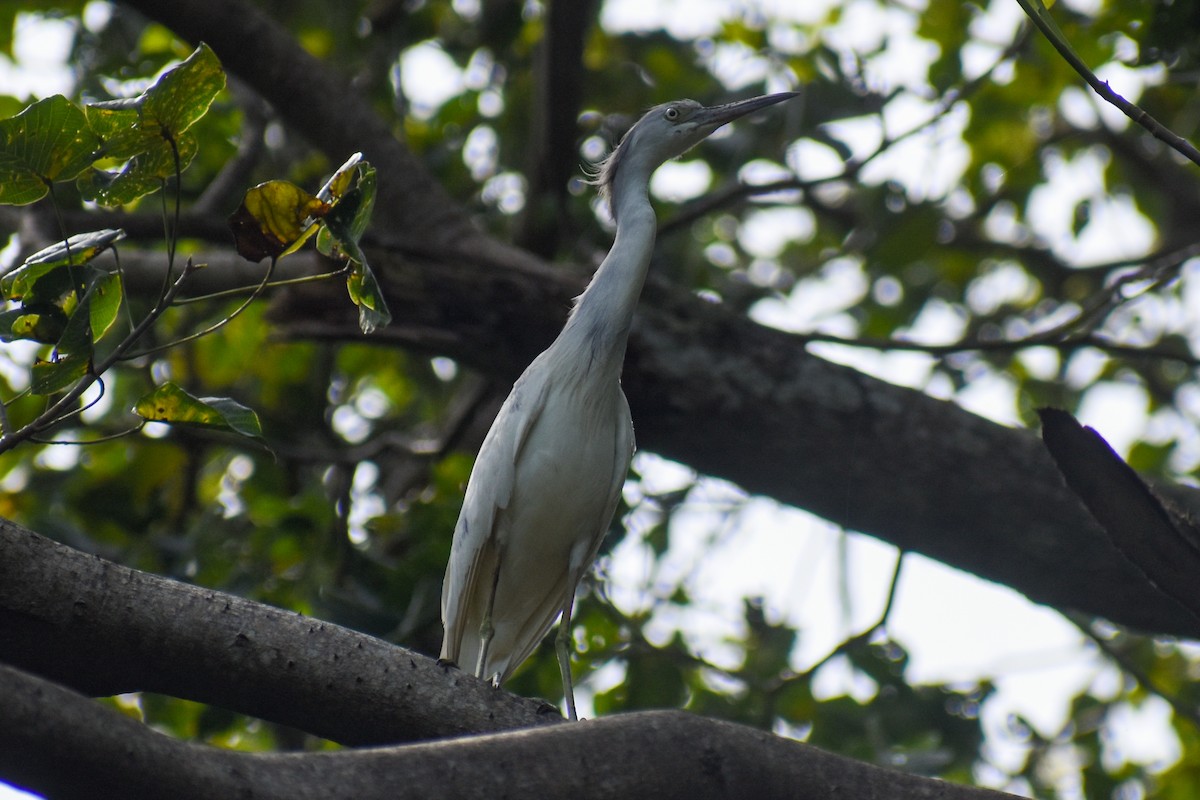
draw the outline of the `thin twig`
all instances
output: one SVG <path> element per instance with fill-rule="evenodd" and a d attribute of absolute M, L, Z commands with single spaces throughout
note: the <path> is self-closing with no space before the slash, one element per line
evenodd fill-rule
<path fill-rule="evenodd" d="M 1016 0 L 1033 23 L 1062 57 L 1091 87 L 1103 99 L 1120 110 L 1136 123 L 1194 163 L 1200 166 L 1200 151 L 1184 138 L 1176 134 L 1134 103 L 1130 102 L 1113 90 L 1107 81 L 1100 80 L 1078 56 L 1066 40 L 1041 0 Z"/>
<path fill-rule="evenodd" d="M 799 682 L 803 683 L 811 680 L 815 673 L 835 658 L 864 643 L 868 642 L 877 632 L 885 627 L 893 609 L 906 552 L 901 550 L 898 555 L 890 583 L 885 605 L 877 621 L 872 625 L 859 633 L 844 640 L 820 659 L 802 672 L 782 678 L 767 690 L 767 694 L 775 694 L 788 685 Z"/>
<path fill-rule="evenodd" d="M 10 450 L 39 433 L 57 424 L 63 419 L 78 411 L 72 408 L 89 388 L 133 345 L 166 310 L 181 290 L 183 285 L 196 269 L 190 258 L 181 273 L 151 310 L 108 356 L 93 365 L 90 371 L 68 391 L 33 420 L 16 431 L 0 436 L 0 453 Z"/>
<path fill-rule="evenodd" d="M 164 344 L 159 345 L 133 353 L 128 353 L 121 356 L 121 360 L 133 360 L 172 348 L 185 343 L 193 341 L 214 332 L 230 322 L 253 304 L 269 284 L 271 276 L 277 263 L 277 259 L 272 258 L 263 279 L 249 296 L 232 312 L 217 322 L 201 330 Z"/>

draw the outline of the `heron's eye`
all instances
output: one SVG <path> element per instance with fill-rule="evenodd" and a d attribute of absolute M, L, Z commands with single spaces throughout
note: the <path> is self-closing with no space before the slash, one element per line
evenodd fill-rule
<path fill-rule="evenodd" d="M 680 116 L 680 112 L 678 108 L 673 106 L 669 106 L 664 113 L 665 118 L 669 121 L 674 121 L 678 120 Z"/>

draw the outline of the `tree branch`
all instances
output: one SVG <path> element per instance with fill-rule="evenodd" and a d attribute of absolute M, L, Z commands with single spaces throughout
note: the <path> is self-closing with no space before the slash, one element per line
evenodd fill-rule
<path fill-rule="evenodd" d="M 1101 616 L 1144 631 L 1200 636 L 1200 624 L 1151 586 L 1120 556 L 1061 478 L 1036 437 L 1028 431 L 1005 428 L 911 389 L 891 385 L 809 355 L 801 338 L 761 326 L 723 307 L 651 279 L 631 337 L 624 379 L 642 447 L 843 525 L 1015 588 L 1039 603 Z M 168 4 L 137 0 L 133 4 L 191 40 L 204 39 L 280 112 L 330 155 L 362 149 L 380 169 L 379 236 L 387 247 L 369 251 L 397 321 L 374 338 L 452 356 L 494 377 L 511 379 L 554 338 L 585 279 L 581 273 L 557 269 L 477 231 L 360 97 L 256 10 L 237 0 L 183 0 Z M 273 318 L 292 335 L 360 338 L 340 287 L 316 286 L 290 293 Z M 1184 507 L 1200 508 L 1195 491 L 1167 490 Z M 247 25 L 227 25 L 230 18 L 247 19 Z"/>
<path fill-rule="evenodd" d="M 0 519 L 0 660 L 95 696 L 147 690 L 220 706 L 300 729 L 345 744 L 384 744 L 561 722 L 559 713 L 539 702 L 518 698 L 456 669 L 439 665 L 432 659 L 357 632 L 219 592 L 196 587 L 126 568 L 56 543 L 9 522 Z"/>
<path fill-rule="evenodd" d="M 0 776 L 61 800 L 106 797 L 208 800 L 215 797 L 299 800 L 348 796 L 358 800 L 427 798 L 433 786 L 441 796 L 463 799 L 525 796 L 569 800 L 640 797 L 704 799 L 709 798 L 888 798 L 892 800 L 1003 800 L 1013 795 L 947 783 L 869 765 L 746 727 L 670 711 L 645 712 L 574 724 L 400 747 L 320 753 L 248 754 L 177 741 L 59 686 L 0 665 Z"/>
<path fill-rule="evenodd" d="M 1176 134 L 1138 106 L 1132 103 L 1113 90 L 1107 81 L 1101 81 L 1082 60 L 1067 41 L 1041 0 L 1017 0 L 1026 14 L 1059 54 L 1089 85 L 1103 99 L 1118 109 L 1136 123 L 1195 164 L 1200 165 L 1200 151 L 1184 138 Z"/>

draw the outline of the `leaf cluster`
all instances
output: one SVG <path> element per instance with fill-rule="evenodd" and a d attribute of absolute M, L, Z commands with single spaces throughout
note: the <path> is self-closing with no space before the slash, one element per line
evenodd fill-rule
<path fill-rule="evenodd" d="M 1105 390 L 1135 390 L 1153 419 L 1129 455 L 1137 468 L 1173 478 L 1195 470 L 1196 456 L 1194 285 L 1196 179 L 1161 146 L 1128 124 L 1112 122 L 1054 50 L 1024 23 L 991 29 L 995 10 L 980 4 L 935 0 L 922 7 L 841 4 L 798 18 L 745 8 L 697 36 L 666 28 L 589 28 L 576 53 L 583 75 L 578 103 L 539 101 L 539 44 L 557 33 L 547 15 L 512 4 L 434 2 L 412 4 L 276 3 L 271 12 L 331 68 L 352 76 L 439 181 L 500 238 L 539 243 L 539 252 L 589 264 L 610 244 L 603 213 L 578 182 L 556 195 L 538 194 L 536 168 L 561 158 L 570 169 L 603 153 L 644 107 L 676 96 L 716 102 L 739 92 L 800 84 L 805 96 L 782 122 L 743 122 L 673 165 L 708 175 L 698 192 L 653 194 L 662 221 L 653 274 L 758 319 L 796 329 L 819 352 L 887 373 L 890 379 L 969 403 L 974 392 L 1001 391 L 1014 423 L 1045 403 L 1076 409 Z M 257 305 L 202 337 L 158 350 L 229 319 L 230 311 L 214 300 L 166 309 L 128 370 L 105 379 L 112 410 L 58 419 L 65 438 L 117 432 L 127 411 L 179 423 L 168 433 L 100 443 L 56 466 L 51 448 L 33 442 L 4 465 L 4 515 L 142 568 L 253 596 L 436 652 L 438 587 L 470 458 L 458 450 L 479 406 L 498 390 L 447 359 L 322 338 L 283 343 Z M 708 659 L 685 630 L 658 637 L 649 619 L 588 597 L 580 606 L 581 668 L 600 712 L 678 706 L 776 729 L 864 758 L 961 780 L 974 778 L 1054 797 L 1073 779 L 1097 797 L 1134 782 L 1147 797 L 1188 796 L 1200 758 L 1195 725 L 1176 713 L 1170 720 L 1182 757 L 1170 767 L 1118 762 L 1108 737 L 1121 705 L 1145 703 L 1147 690 L 1128 680 L 1110 693 L 1082 689 L 1061 730 L 1046 732 L 1017 720 L 999 734 L 981 722 L 994 684 L 913 686 L 903 645 L 882 629 L 829 662 L 867 689 L 826 695 L 794 659 L 804 632 L 748 603 L 728 644 L 740 661 Z M 251 108 L 185 99 L 184 81 L 165 73 L 136 100 L 87 104 L 51 98 L 0 128 L 7 143 L 29 136 L 38 146 L 4 146 L 5 190 L 27 203 L 67 182 L 95 203 L 134 203 L 190 166 L 195 187 L 214 183 Z M 261 108 L 264 143 L 233 225 L 239 249 L 252 260 L 281 258 L 315 235 L 319 251 L 338 260 L 364 331 L 384 326 L 390 315 L 367 257 L 377 175 L 368 163 L 353 157 L 315 194 L 332 165 Z M 13 429 L 38 417 L 46 400 L 88 379 L 136 297 L 120 272 L 94 265 L 116 245 L 134 244 L 106 225 L 95 233 L 69 238 L 5 278 L 4 335 L 43 346 L 28 392 L 16 386 L 7 407 Z M 1050 9 L 1063 36 L 1088 65 L 1164 69 L 1162 80 L 1147 80 L 1137 101 L 1165 123 L 1187 134 L 1198 96 L 1185 74 L 1194 43 L 1177 19 L 1193 6 L 1120 1 L 1083 11 L 1057 3 Z M 75 57 L 92 92 L 104 75 L 129 81 L 174 57 L 181 43 L 117 7 L 106 36 L 83 36 Z M 458 71 L 459 89 L 434 108 L 414 108 L 397 78 L 405 53 L 435 46 Z M 141 702 L 144 718 L 186 737 L 241 732 L 244 747 L 277 746 L 247 722 L 155 700 Z M 674 511 L 705 505 L 685 490 L 634 505 L 612 536 L 623 541 L 651 505 L 657 517 L 645 535 L 647 564 L 665 564 L 676 529 Z M 1134 637 L 1137 666 L 1186 704 L 1197 659 L 1186 649 Z M 862 10 L 912 27 L 913 63 L 897 64 L 894 31 L 847 46 L 844 32 Z M 561 689 L 549 646 L 510 685 L 517 692 L 554 698 Z M 539 119 L 565 114 L 572 137 L 564 151 L 541 151 Z M 656 588 L 664 614 L 694 607 L 686 586 Z M 1090 243 L 1108 227 L 1139 246 L 1098 253 Z M 988 754 L 997 737 L 1024 753 L 1015 767 Z M 218 85 L 207 55 L 192 62 L 199 87 Z M 1084 755 L 1061 777 L 1064 747 Z M 327 309 L 305 306 L 317 324 Z"/>

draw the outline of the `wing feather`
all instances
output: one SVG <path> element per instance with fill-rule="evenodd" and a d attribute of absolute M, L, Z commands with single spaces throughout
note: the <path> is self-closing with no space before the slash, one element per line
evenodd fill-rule
<path fill-rule="evenodd" d="M 482 623 L 480 619 L 500 551 L 498 524 L 500 513 L 510 505 L 514 491 L 517 460 L 544 406 L 547 387 L 532 364 L 516 383 L 496 417 L 484 440 L 472 471 L 455 531 L 443 584 L 441 607 L 445 630 L 440 658 L 473 669 L 478 647 L 477 631 L 469 628 Z M 516 415 L 519 425 L 509 421 Z"/>

